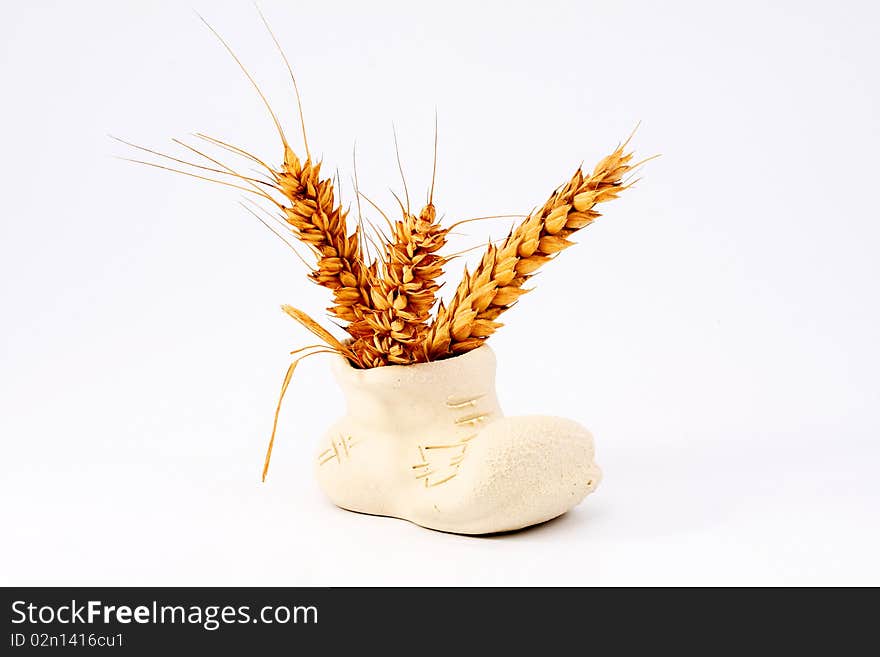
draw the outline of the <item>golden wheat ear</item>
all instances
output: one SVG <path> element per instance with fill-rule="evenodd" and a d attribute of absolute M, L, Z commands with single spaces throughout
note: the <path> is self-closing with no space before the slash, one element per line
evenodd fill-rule
<path fill-rule="evenodd" d="M 591 173 L 585 173 L 580 166 L 570 180 L 558 188 L 545 203 L 517 226 L 503 243 L 497 247 L 490 245 L 478 266 L 470 274 L 466 271 L 450 304 L 441 310 L 423 343 L 423 350 L 431 360 L 469 351 L 481 345 L 501 325 L 494 321 L 528 291 L 523 286 L 541 267 L 573 244 L 568 238 L 575 232 L 591 224 L 601 214 L 595 209 L 598 204 L 612 200 L 631 185 L 624 179 L 637 168 L 652 158 L 632 164 L 632 152 L 625 151 L 632 135 L 597 164 Z"/>
<path fill-rule="evenodd" d="M 438 252 L 445 246 L 449 229 L 442 226 L 432 201 L 436 166 L 437 131 L 435 122 L 435 151 L 431 190 L 428 195 L 428 202 L 416 216 L 411 212 L 408 188 L 402 164 L 396 130 L 392 127 L 396 159 L 404 191 L 404 201 L 391 190 L 403 217 L 393 223 L 375 202 L 359 193 L 384 217 L 391 234 L 383 240 L 384 246 L 381 272 L 369 292 L 373 310 L 364 314 L 364 322 L 369 332 L 365 337 L 354 343 L 353 348 L 360 349 L 369 346 L 377 351 L 381 360 L 389 364 L 410 364 L 421 360 L 421 344 L 427 331 L 444 267 L 448 260 Z"/>

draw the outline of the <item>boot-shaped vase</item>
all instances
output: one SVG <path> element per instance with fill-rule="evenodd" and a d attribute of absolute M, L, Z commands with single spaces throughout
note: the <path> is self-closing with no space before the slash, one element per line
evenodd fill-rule
<path fill-rule="evenodd" d="M 571 509 L 596 488 L 602 475 L 594 460 L 593 436 L 576 422 L 549 416 L 503 417 L 495 392 L 495 355 L 486 345 L 454 358 L 427 363 L 360 370 L 351 367 L 344 358 L 335 359 L 333 369 L 347 402 L 347 413 L 331 427 L 320 444 L 315 465 L 320 486 L 334 503 L 344 509 L 370 514 L 401 518 L 431 529 L 464 534 L 483 534 L 515 530 L 552 519 Z"/>

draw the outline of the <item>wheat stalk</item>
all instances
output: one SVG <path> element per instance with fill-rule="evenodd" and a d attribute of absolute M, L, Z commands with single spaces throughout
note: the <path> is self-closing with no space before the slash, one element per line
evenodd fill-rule
<path fill-rule="evenodd" d="M 570 235 L 593 222 L 601 214 L 595 209 L 597 204 L 611 200 L 630 185 L 622 181 L 638 164 L 631 164 L 632 154 L 626 152 L 627 140 L 599 163 L 589 175 L 579 168 L 569 181 L 556 190 L 543 206 L 518 225 L 499 246 L 490 245 L 473 273 L 466 271 L 449 304 L 439 307 L 436 320 L 426 335 L 421 348 L 421 358 L 434 360 L 465 352 L 478 347 L 503 324 L 494 321 L 528 291 L 522 286 L 539 268 L 574 243 L 568 240 Z"/>

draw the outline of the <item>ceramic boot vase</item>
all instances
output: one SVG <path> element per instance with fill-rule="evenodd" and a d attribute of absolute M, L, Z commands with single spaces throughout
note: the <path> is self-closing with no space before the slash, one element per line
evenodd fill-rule
<path fill-rule="evenodd" d="M 347 401 L 347 413 L 331 427 L 319 445 L 315 468 L 321 488 L 337 506 L 353 511 L 405 519 L 427 528 L 463 534 L 482 534 L 514 530 L 540 523 L 565 513 L 596 488 L 602 475 L 593 458 L 594 451 L 591 433 L 571 420 L 546 416 L 503 417 L 495 392 L 495 356 L 487 345 L 460 356 L 430 363 L 359 370 L 351 367 L 343 357 L 334 360 L 334 373 Z"/>

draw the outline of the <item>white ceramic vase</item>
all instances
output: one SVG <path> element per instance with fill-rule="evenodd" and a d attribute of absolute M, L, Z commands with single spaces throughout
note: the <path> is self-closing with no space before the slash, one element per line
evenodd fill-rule
<path fill-rule="evenodd" d="M 495 355 L 487 345 L 455 358 L 428 363 L 361 370 L 352 368 L 344 358 L 334 359 L 334 373 L 347 401 L 347 413 L 329 429 L 319 447 L 316 463 L 317 476 L 322 489 L 336 505 L 352 511 L 401 518 L 431 529 L 464 534 L 482 534 L 514 530 L 540 523 L 565 513 L 596 488 L 602 475 L 593 458 L 594 451 L 591 433 L 571 420 L 546 416 L 503 417 L 495 392 Z"/>

